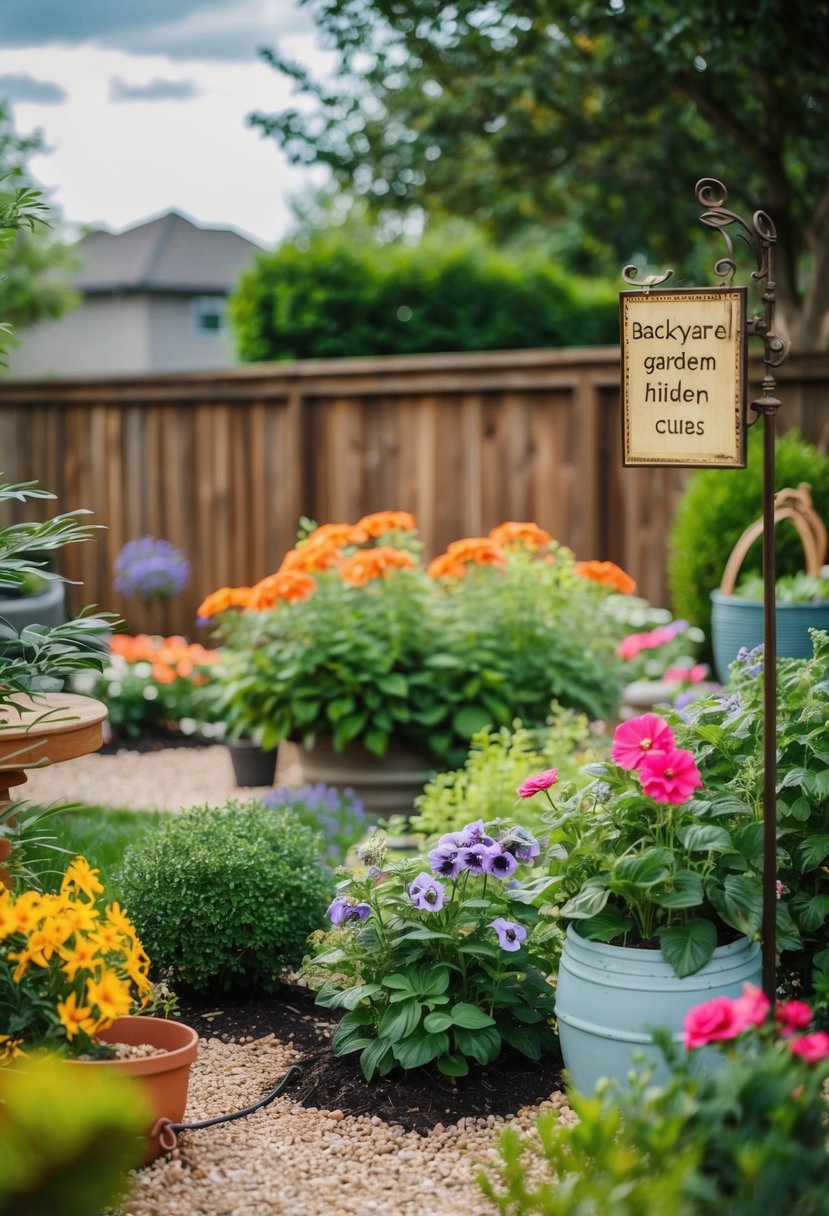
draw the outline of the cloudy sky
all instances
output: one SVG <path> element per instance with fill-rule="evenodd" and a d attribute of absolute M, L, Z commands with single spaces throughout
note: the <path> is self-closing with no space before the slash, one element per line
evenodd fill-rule
<path fill-rule="evenodd" d="M 257 47 L 273 47 L 322 72 L 327 59 L 317 48 L 312 21 L 295 0 L 1 0 L 0 5 L 0 97 L 9 103 L 19 133 L 42 130 L 50 152 L 31 159 L 31 171 L 70 224 L 101 224 L 115 231 L 173 207 L 202 223 L 228 225 L 270 246 L 290 227 L 289 200 L 309 184 L 310 173 L 287 165 L 276 145 L 245 125 L 250 110 L 276 111 L 291 101 L 290 85 L 258 58 Z"/>

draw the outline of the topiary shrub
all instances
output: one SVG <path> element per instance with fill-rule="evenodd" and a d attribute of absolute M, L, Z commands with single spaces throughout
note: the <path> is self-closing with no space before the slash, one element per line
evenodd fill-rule
<path fill-rule="evenodd" d="M 729 555 L 743 531 L 762 514 L 762 424 L 749 432 L 748 465 L 745 470 L 704 469 L 692 473 L 678 507 L 669 536 L 668 581 L 675 614 L 710 633 L 711 591 L 718 589 Z M 829 520 L 829 458 L 792 429 L 779 440 L 776 447 L 776 488 L 795 487 L 802 482 L 810 483 L 814 507 L 824 521 Z M 800 539 L 792 527 L 784 523 L 776 529 L 777 575 L 793 574 L 803 568 L 804 557 Z M 750 551 L 742 569 L 747 573 L 761 571 L 761 542 L 756 543 Z"/>
<path fill-rule="evenodd" d="M 274 991 L 285 971 L 301 963 L 307 936 L 323 923 L 325 910 L 333 892 L 333 879 L 320 860 L 321 843 L 317 834 L 288 810 L 267 810 L 259 802 L 242 805 L 231 802 L 222 807 L 196 807 L 161 825 L 153 834 L 127 849 L 120 875 L 122 894 L 146 949 L 156 966 L 171 970 L 174 980 L 202 993 L 232 989 Z"/>

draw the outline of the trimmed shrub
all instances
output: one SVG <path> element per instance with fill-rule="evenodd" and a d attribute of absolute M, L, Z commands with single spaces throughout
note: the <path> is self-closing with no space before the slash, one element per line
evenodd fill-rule
<path fill-rule="evenodd" d="M 242 805 L 230 802 L 222 807 L 196 807 L 164 823 L 155 833 L 126 850 L 120 878 L 124 899 L 147 951 L 156 966 L 170 971 L 172 980 L 202 993 L 232 989 L 274 991 L 285 971 L 300 964 L 308 935 L 323 924 L 325 909 L 333 893 L 333 879 L 320 860 L 321 839 L 291 811 L 266 810 L 259 802 Z"/>
<path fill-rule="evenodd" d="M 675 614 L 710 633 L 710 591 L 718 589 L 730 552 L 745 529 L 762 514 L 762 424 L 749 432 L 748 466 L 745 470 L 701 469 L 690 475 L 669 535 L 668 580 Z M 809 482 L 816 511 L 824 521 L 829 520 L 829 459 L 793 429 L 779 439 L 776 449 L 776 489 Z M 803 550 L 798 534 L 785 522 L 776 529 L 777 575 L 793 574 L 803 569 Z M 760 572 L 762 547 L 759 540 L 750 550 L 742 569 L 745 573 Z"/>

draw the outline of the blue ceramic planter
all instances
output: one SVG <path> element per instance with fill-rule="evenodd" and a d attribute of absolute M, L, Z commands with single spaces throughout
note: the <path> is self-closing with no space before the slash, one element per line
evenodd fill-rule
<path fill-rule="evenodd" d="M 601 1077 L 612 1077 L 623 1083 L 640 1056 L 655 1068 L 655 1080 L 666 1080 L 667 1070 L 659 1050 L 653 1045 L 652 1030 L 666 1027 L 677 1042 L 681 1042 L 683 1017 L 692 1007 L 717 996 L 740 997 L 745 983 L 761 986 L 762 964 L 759 944 L 744 938 L 716 949 L 710 962 L 693 975 L 679 979 L 659 950 L 620 947 L 581 938 L 572 924 L 568 929 L 558 976 L 555 1009 L 563 1058 L 573 1087 L 590 1095 Z"/>
<path fill-rule="evenodd" d="M 712 605 L 711 636 L 717 674 L 720 681 L 726 683 L 729 677 L 729 668 L 743 646 L 750 650 L 764 642 L 764 607 L 761 601 L 748 600 L 714 591 L 711 595 Z M 829 630 L 829 601 L 798 604 L 776 604 L 776 640 L 778 657 L 809 658 L 813 652 L 809 628 Z"/>

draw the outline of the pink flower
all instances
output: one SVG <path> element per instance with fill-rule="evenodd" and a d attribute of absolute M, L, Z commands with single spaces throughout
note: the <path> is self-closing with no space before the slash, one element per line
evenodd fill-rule
<path fill-rule="evenodd" d="M 676 681 L 680 682 L 693 684 L 701 682 L 707 676 L 709 669 L 706 664 L 697 664 L 690 667 L 683 667 L 669 668 L 664 672 L 663 679 L 668 682 L 672 682 Z"/>
<path fill-rule="evenodd" d="M 763 991 L 752 985 L 746 984 L 743 989 L 743 995 L 734 1002 L 737 1015 L 742 1020 L 742 1027 L 759 1026 L 766 1020 L 770 1007 L 770 1002 Z"/>
<path fill-rule="evenodd" d="M 784 1035 L 788 1035 L 808 1027 L 812 1020 L 812 1011 L 806 1003 L 798 1000 L 791 1000 L 784 1003 L 778 1003 L 776 1008 L 774 1017 Z"/>
<path fill-rule="evenodd" d="M 558 771 L 555 767 L 534 775 L 525 780 L 517 789 L 517 794 L 522 798 L 529 798 L 539 792 L 547 790 L 558 781 Z"/>
<path fill-rule="evenodd" d="M 679 804 L 685 802 L 691 795 L 694 789 L 701 787 L 702 781 L 692 754 L 684 749 L 671 748 L 667 751 L 654 751 L 646 755 L 640 765 L 639 772 L 645 794 L 659 802 Z"/>
<path fill-rule="evenodd" d="M 732 1039 L 737 1037 L 746 1026 L 739 1009 L 737 1000 L 721 995 L 692 1008 L 685 1016 L 683 1023 L 685 1049 L 690 1050 L 704 1046 L 712 1042 Z"/>
<path fill-rule="evenodd" d="M 635 633 L 625 637 L 618 645 L 616 652 L 619 657 L 625 660 L 630 660 L 638 656 L 642 649 L 647 648 L 647 644 L 646 639 L 648 635 L 639 633 Z"/>
<path fill-rule="evenodd" d="M 659 716 L 649 713 L 622 723 L 616 728 L 612 750 L 612 758 L 621 767 L 627 769 L 638 769 L 647 755 L 655 751 L 665 751 L 674 747 L 674 736 L 668 724 Z"/>
<path fill-rule="evenodd" d="M 790 1050 L 810 1064 L 815 1064 L 829 1057 L 829 1035 L 821 1030 L 789 1042 Z"/>

